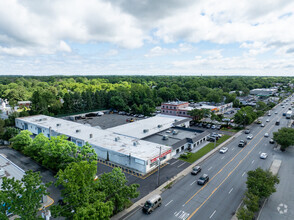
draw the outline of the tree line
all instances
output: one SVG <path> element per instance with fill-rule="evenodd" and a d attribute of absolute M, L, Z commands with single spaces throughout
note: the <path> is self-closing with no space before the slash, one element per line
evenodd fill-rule
<path fill-rule="evenodd" d="M 217 77 L 213 76 L 201 77 L 183 76 L 81 76 L 77 77 L 56 76 L 52 77 L 0 77 L 0 97 L 4 99 L 8 99 L 10 106 L 16 106 L 18 101 L 22 101 L 29 100 L 33 102 L 29 114 L 43 114 L 52 115 L 65 114 L 109 108 L 148 115 L 154 111 L 155 107 L 166 101 L 177 100 L 199 102 L 199 101 L 220 102 L 234 102 L 237 95 L 248 95 L 250 90 L 256 88 L 268 88 L 272 86 L 276 83 L 280 83 L 281 87 L 290 83 L 294 80 L 288 77 L 248 77 L 226 76 Z M 230 91 L 237 91 L 233 94 L 229 94 Z"/>
<path fill-rule="evenodd" d="M 70 141 L 64 135 L 49 138 L 40 133 L 33 140 L 31 137 L 32 133 L 27 130 L 23 130 L 10 140 L 14 149 L 19 151 L 30 157 L 47 168 L 57 172 L 55 186 L 58 187 L 62 186 L 61 193 L 63 199 L 57 204 L 50 207 L 54 217 L 65 217 L 68 219 L 108 219 L 131 204 L 131 199 L 135 198 L 140 194 L 137 190 L 139 184 L 132 184 L 128 185 L 125 175 L 120 168 L 114 168 L 110 173 L 104 173 L 97 177 L 97 155 L 91 145 L 87 143 L 81 147 Z M 14 178 L 3 178 L 0 194 L 0 215 L 1 219 L 9 219 L 6 215 L 7 212 L 19 215 L 23 219 L 31 219 L 29 220 L 42 219 L 38 215 L 38 211 L 41 207 L 40 201 L 43 195 L 48 195 L 47 189 L 52 183 L 42 184 L 40 172 L 27 171 L 21 181 Z"/>

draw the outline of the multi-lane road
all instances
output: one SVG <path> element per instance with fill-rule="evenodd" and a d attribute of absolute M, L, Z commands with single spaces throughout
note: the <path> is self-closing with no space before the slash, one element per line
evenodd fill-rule
<path fill-rule="evenodd" d="M 243 197 L 246 187 L 247 172 L 260 167 L 264 169 L 268 169 L 274 159 L 283 159 L 283 155 L 278 151 L 274 150 L 274 145 L 269 143 L 272 133 L 282 127 L 286 127 L 290 121 L 281 115 L 289 109 L 290 103 L 284 108 L 280 105 L 276 106 L 271 112 L 271 116 L 265 116 L 262 122 L 266 127 L 254 124 L 250 128 L 253 139 L 247 141 L 247 145 L 243 148 L 238 147 L 239 140 L 246 140 L 247 134 L 243 133 L 226 146 L 230 149 L 224 155 L 217 152 L 200 164 L 202 168 L 202 172 L 196 176 L 188 175 L 183 178 L 179 181 L 170 189 L 162 193 L 163 204 L 149 215 L 143 214 L 141 209 L 128 218 L 133 220 L 142 219 L 158 219 L 162 220 L 179 219 L 230 219 L 239 205 Z M 210 178 L 209 182 L 203 186 L 197 185 L 197 179 L 204 173 L 208 174 Z M 268 158 L 264 160 L 258 156 L 263 152 L 268 153 Z M 276 120 L 280 120 L 280 125 L 275 125 Z M 269 133 L 269 137 L 264 137 L 264 133 Z M 271 121 L 266 122 L 267 118 Z"/>

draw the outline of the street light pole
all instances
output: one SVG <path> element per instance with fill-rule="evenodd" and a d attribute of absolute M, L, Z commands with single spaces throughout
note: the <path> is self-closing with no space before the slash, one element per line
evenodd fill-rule
<path fill-rule="evenodd" d="M 158 165 L 158 173 L 157 182 L 157 186 L 159 186 L 160 170 L 160 161 L 161 151 L 161 147 L 160 145 L 160 150 L 158 160 L 159 160 Z"/>

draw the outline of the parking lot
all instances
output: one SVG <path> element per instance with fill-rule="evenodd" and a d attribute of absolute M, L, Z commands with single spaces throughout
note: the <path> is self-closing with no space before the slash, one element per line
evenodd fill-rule
<path fill-rule="evenodd" d="M 126 173 L 125 174 L 126 177 L 128 181 L 128 184 L 138 183 L 140 185 L 139 190 L 140 194 L 138 198 L 134 199 L 133 202 L 137 201 L 145 196 L 158 187 L 157 183 L 158 179 L 158 170 L 156 169 L 149 175 L 143 178 L 139 177 Z M 173 158 L 161 168 L 160 167 L 160 172 L 159 185 L 160 185 L 167 181 L 186 168 L 191 164 L 184 161 Z M 111 172 L 112 168 L 104 164 L 98 163 L 97 170 L 98 176 L 105 172 Z"/>

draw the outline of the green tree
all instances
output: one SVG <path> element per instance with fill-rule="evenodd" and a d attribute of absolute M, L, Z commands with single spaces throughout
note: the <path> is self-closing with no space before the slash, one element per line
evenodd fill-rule
<path fill-rule="evenodd" d="M 63 185 L 61 192 L 64 199 L 63 200 L 65 205 L 63 206 L 58 205 L 51 208 L 54 216 L 61 216 L 69 218 L 79 219 L 83 214 L 88 215 L 83 219 L 90 219 L 95 216 L 99 218 L 95 219 L 109 219 L 113 209 L 112 202 L 108 201 L 106 203 L 106 197 L 105 193 L 98 190 L 99 186 L 99 179 L 96 181 L 94 180 L 96 175 L 97 167 L 96 163 L 94 161 L 90 163 L 86 161 L 82 161 L 78 163 L 72 163 L 68 165 L 65 169 L 58 172 L 56 176 L 57 180 L 56 182 L 56 186 Z"/>
<path fill-rule="evenodd" d="M 256 212 L 259 210 L 259 204 L 260 198 L 258 196 L 251 193 L 246 192 L 245 198 L 243 199 L 244 203 L 249 211 Z"/>
<path fill-rule="evenodd" d="M 124 173 L 122 172 L 120 168 L 115 168 L 109 173 L 104 173 L 100 176 L 99 181 L 99 189 L 106 194 L 107 200 L 112 202 L 114 206 L 114 213 L 116 213 L 122 210 L 130 203 L 130 199 L 132 199 L 138 197 L 139 193 L 137 189 L 139 186 L 139 184 L 132 184 L 128 186 L 127 184 L 127 180 Z"/>
<path fill-rule="evenodd" d="M 5 121 L 1 119 L 0 120 L 0 138 L 3 138 L 4 131 Z"/>
<path fill-rule="evenodd" d="M 42 150 L 43 149 L 47 147 L 48 147 L 49 143 L 49 139 L 42 133 L 40 133 L 34 138 L 31 144 L 24 147 L 24 154 L 28 155 L 29 156 L 35 160 L 39 162 L 42 162 L 43 160 L 43 156 L 46 156 L 41 154 Z M 50 154 L 46 155 L 49 157 L 50 157 Z"/>
<path fill-rule="evenodd" d="M 29 136 L 33 134 L 31 132 L 27 130 L 23 130 L 16 136 L 10 139 L 10 142 L 12 142 L 12 147 L 17 150 L 19 151 L 23 151 L 25 147 L 29 146 L 32 142 L 32 138 Z"/>
<path fill-rule="evenodd" d="M 117 110 L 126 110 L 127 108 L 127 106 L 124 100 L 119 96 L 114 96 L 112 97 L 111 98 L 109 103 L 110 107 L 111 107 Z"/>
<path fill-rule="evenodd" d="M 205 117 L 207 115 L 211 113 L 210 110 L 206 109 L 194 109 L 188 112 L 188 113 L 191 117 L 192 115 L 193 120 L 195 121 L 199 121 Z"/>
<path fill-rule="evenodd" d="M 245 126 L 250 124 L 257 118 L 257 114 L 254 112 L 252 107 L 249 106 L 241 108 L 234 116 L 234 122 L 240 125 L 244 125 Z"/>
<path fill-rule="evenodd" d="M 20 130 L 19 132 L 19 129 L 12 127 L 7 127 L 5 130 L 5 131 L 2 137 L 4 140 L 8 141 L 12 138 L 19 134 Z"/>
<path fill-rule="evenodd" d="M 266 111 L 268 107 L 267 104 L 261 101 L 258 101 L 257 104 L 256 108 L 257 110 Z"/>
<path fill-rule="evenodd" d="M 254 213 L 246 208 L 244 207 L 243 207 L 239 209 L 237 213 L 237 216 L 238 220 L 252 220 L 254 216 Z"/>
<path fill-rule="evenodd" d="M 255 169 L 257 170 L 252 171 L 248 171 L 248 175 L 246 184 L 247 184 L 248 193 L 258 196 L 260 198 L 266 198 L 276 191 L 275 187 L 276 186 L 274 185 L 279 183 L 279 179 L 278 177 L 273 175 L 270 171 L 265 171 L 260 168 Z"/>
<path fill-rule="evenodd" d="M 280 129 L 279 128 L 278 132 L 274 132 L 273 134 L 273 138 L 277 143 L 281 145 L 281 150 L 284 151 L 285 151 L 286 148 L 292 145 L 294 145 L 294 129 L 292 128 L 288 128 L 284 127 Z"/>
<path fill-rule="evenodd" d="M 5 177 L 1 180 L 3 180 L 0 193 L 0 200 L 1 198 L 0 204 L 7 204 L 10 208 L 10 212 L 14 214 L 18 215 L 23 219 L 28 220 L 41 219 L 43 218 L 37 217 L 37 213 L 41 207 L 41 200 L 43 195 L 49 195 L 46 191 L 47 187 L 52 183 L 42 184 L 41 178 L 39 172 L 33 172 L 32 170 L 28 170 L 21 180 L 15 180 L 15 178 L 9 178 Z"/>

